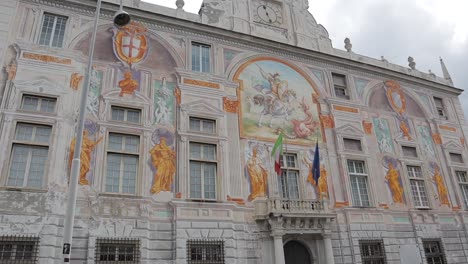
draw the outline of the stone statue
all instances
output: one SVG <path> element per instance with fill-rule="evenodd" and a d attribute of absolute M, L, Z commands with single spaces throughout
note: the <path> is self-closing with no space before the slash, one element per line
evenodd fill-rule
<path fill-rule="evenodd" d="M 404 203 L 403 194 L 404 192 L 401 185 L 400 186 L 399 173 L 397 169 L 396 169 L 392 163 L 393 162 L 388 162 L 388 170 L 387 174 L 385 178 L 387 180 L 392 193 L 393 201 L 396 203 Z"/>
<path fill-rule="evenodd" d="M 119 81 L 119 86 L 121 89 L 119 96 L 123 96 L 123 94 L 133 94 L 134 92 L 138 87 L 139 83 L 134 78 L 133 80 L 132 72 L 130 71 L 126 71 L 124 74 L 124 80 Z"/>
<path fill-rule="evenodd" d="M 344 42 L 345 44 L 345 46 L 344 46 L 347 51 L 348 52 L 352 52 L 352 46 L 351 42 L 349 38 L 345 38 Z"/>
<path fill-rule="evenodd" d="M 442 176 L 440 174 L 440 170 L 436 165 L 433 178 L 437 186 L 439 198 L 441 205 L 445 205 L 449 206 L 449 203 L 448 192 L 443 180 Z"/>
<path fill-rule="evenodd" d="M 183 8 L 185 4 L 186 3 L 182 0 L 177 0 L 176 3 L 177 8 L 179 9 L 183 9 Z"/>
<path fill-rule="evenodd" d="M 383 56 L 381 56 L 381 61 L 387 63 L 388 63 L 388 60 Z"/>
<path fill-rule="evenodd" d="M 151 189 L 151 193 L 156 194 L 162 191 L 170 192 L 174 178 L 176 170 L 176 166 L 175 162 L 176 158 L 176 152 L 169 147 L 166 142 L 166 138 L 161 137 L 159 144 L 154 146 L 150 151 L 153 166 L 156 168 L 156 172 L 154 175 L 154 180 L 153 185 Z"/>
<path fill-rule="evenodd" d="M 429 74 L 432 78 L 436 78 L 436 74 L 433 73 L 432 70 L 429 69 Z"/>
<path fill-rule="evenodd" d="M 267 194 L 267 187 L 268 171 L 264 166 L 261 159 L 257 155 L 258 150 L 255 146 L 252 151 L 252 155 L 247 163 L 247 170 L 249 174 L 250 178 L 251 188 L 251 193 L 248 198 L 249 201 L 251 201 L 258 197 L 265 197 Z"/>
<path fill-rule="evenodd" d="M 408 58 L 409 66 L 412 70 L 415 70 L 416 68 L 416 64 L 413 57 L 409 56 Z"/>
<path fill-rule="evenodd" d="M 81 151 L 80 155 L 81 165 L 80 167 L 79 182 L 80 185 L 89 185 L 89 181 L 85 178 L 90 169 L 91 163 L 92 153 L 97 144 L 101 141 L 103 137 L 101 137 L 96 141 L 89 140 L 88 131 L 84 130 L 83 133 L 83 138 Z M 70 145 L 69 166 L 71 167 L 75 149 L 76 139 L 77 138 L 73 138 Z"/>

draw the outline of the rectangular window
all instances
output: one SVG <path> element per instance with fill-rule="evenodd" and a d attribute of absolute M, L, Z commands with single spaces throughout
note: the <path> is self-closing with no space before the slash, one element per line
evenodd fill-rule
<path fill-rule="evenodd" d="M 36 112 L 53 113 L 55 112 L 56 104 L 57 99 L 55 98 L 45 97 L 32 95 L 28 95 L 24 94 L 22 98 L 21 105 L 21 110 Z"/>
<path fill-rule="evenodd" d="M 418 157 L 417 150 L 415 147 L 406 146 L 402 146 L 402 148 L 403 156 L 408 157 Z"/>
<path fill-rule="evenodd" d="M 443 264 L 447 263 L 445 257 L 445 255 L 443 249 L 439 240 L 423 240 L 423 245 L 426 258 L 428 264 Z"/>
<path fill-rule="evenodd" d="M 115 193 L 134 194 L 136 193 L 136 184 L 138 172 L 139 162 L 140 137 L 139 136 L 110 133 L 109 136 L 107 151 L 107 165 L 105 185 L 105 192 Z"/>
<path fill-rule="evenodd" d="M 197 240 L 187 240 L 187 264 L 225 264 L 224 255 L 224 241 Z"/>
<path fill-rule="evenodd" d="M 134 123 L 139 124 L 141 119 L 141 110 L 139 109 L 125 108 L 121 107 L 113 106 L 111 108 L 111 117 L 113 121 L 116 121 Z"/>
<path fill-rule="evenodd" d="M 368 177 L 364 161 L 348 160 L 347 164 L 352 190 L 353 202 L 354 206 L 366 207 L 370 206 L 370 202 L 368 188 Z"/>
<path fill-rule="evenodd" d="M 66 17 L 48 13 L 44 13 L 41 31 L 39 40 L 39 44 L 52 47 L 62 47 L 63 45 L 65 30 L 68 18 Z"/>
<path fill-rule="evenodd" d="M 37 263 L 38 255 L 38 250 L 39 238 L 35 237 L 28 237 L 6 236 L 2 236 L 0 239 L 0 263 L 19 263 L 30 264 Z"/>
<path fill-rule="evenodd" d="M 361 254 L 362 262 L 364 264 L 384 264 L 386 263 L 386 259 L 385 252 L 382 240 L 360 240 L 359 242 Z"/>
<path fill-rule="evenodd" d="M 468 179 L 467 172 L 465 171 L 458 171 L 454 172 L 456 173 L 459 183 L 460 187 L 463 197 L 466 208 L 468 208 Z"/>
<path fill-rule="evenodd" d="M 281 193 L 281 197 L 287 199 L 299 199 L 299 189 L 298 185 L 299 175 L 299 169 L 297 165 L 297 156 L 294 154 L 289 154 L 285 153 L 281 158 L 280 162 L 281 166 L 281 176 L 278 177 L 279 182 L 279 186 Z"/>
<path fill-rule="evenodd" d="M 434 102 L 436 106 L 437 113 L 440 118 L 442 118 L 446 119 L 445 109 L 444 105 L 443 100 L 442 98 L 434 97 L 433 96 Z"/>
<path fill-rule="evenodd" d="M 190 142 L 190 197 L 194 199 L 216 200 L 217 168 L 217 152 L 216 145 Z"/>
<path fill-rule="evenodd" d="M 332 73 L 333 85 L 334 85 L 335 95 L 340 98 L 346 99 L 350 99 L 348 92 L 347 86 L 346 77 L 347 76 L 343 75 Z"/>
<path fill-rule="evenodd" d="M 139 240 L 127 239 L 97 239 L 96 242 L 95 263 L 99 263 L 103 264 L 108 263 L 117 263 L 134 264 L 140 263 L 140 249 Z"/>
<path fill-rule="evenodd" d="M 356 151 L 362 151 L 362 145 L 360 140 L 355 139 L 343 138 L 343 139 L 345 150 Z"/>
<path fill-rule="evenodd" d="M 461 163 L 465 162 L 463 160 L 463 159 L 462 155 L 458 153 L 450 153 L 450 158 L 452 162 Z"/>
<path fill-rule="evenodd" d="M 421 167 L 417 166 L 407 166 L 407 171 L 410 182 L 411 190 L 415 207 L 420 208 L 428 208 L 429 204 L 426 191 L 425 188 L 425 184 L 424 179 L 422 173 Z"/>
<path fill-rule="evenodd" d="M 189 122 L 190 127 L 190 131 L 202 132 L 203 133 L 215 134 L 216 130 L 216 122 L 215 120 L 190 117 Z"/>
<path fill-rule="evenodd" d="M 18 123 L 15 132 L 15 136 L 12 147 L 7 185 L 10 186 L 23 187 L 42 188 L 47 159 L 48 155 L 49 143 L 52 127 L 48 126 L 22 123 Z"/>
<path fill-rule="evenodd" d="M 192 43 L 192 71 L 203 72 L 210 72 L 210 65 L 211 61 L 210 56 L 211 50 L 211 46 L 203 44 L 197 43 Z"/>

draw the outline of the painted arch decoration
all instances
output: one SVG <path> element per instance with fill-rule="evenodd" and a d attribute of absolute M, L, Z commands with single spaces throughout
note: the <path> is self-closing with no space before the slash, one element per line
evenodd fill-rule
<path fill-rule="evenodd" d="M 275 58 L 267 57 L 261 57 L 249 61 L 242 65 L 234 76 L 234 80 L 240 83 L 239 97 L 241 101 L 240 121 L 241 137 L 266 141 L 275 141 L 281 131 L 286 136 L 288 144 L 311 145 L 317 140 L 324 141 L 323 132 L 319 117 L 320 109 L 317 101 L 318 95 L 315 83 L 300 69 L 288 63 Z"/>

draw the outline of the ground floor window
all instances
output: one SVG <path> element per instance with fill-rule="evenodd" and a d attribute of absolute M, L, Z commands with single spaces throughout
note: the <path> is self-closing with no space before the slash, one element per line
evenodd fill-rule
<path fill-rule="evenodd" d="M 423 240 L 423 245 L 425 254 L 427 261 L 428 264 L 443 264 L 447 263 L 445 260 L 445 256 L 440 240 Z"/>
<path fill-rule="evenodd" d="M 386 262 L 385 252 L 382 240 L 361 240 L 359 242 L 361 253 L 362 263 L 365 264 L 385 264 Z"/>
<path fill-rule="evenodd" d="M 0 239 L 0 263 L 22 263 L 26 264 L 33 263 L 37 263 L 37 259 L 39 242 L 39 238 L 35 237 L 6 236 L 2 236 Z"/>
<path fill-rule="evenodd" d="M 134 263 L 139 263 L 140 259 L 140 251 L 139 240 L 129 239 L 97 239 L 96 244 L 96 256 L 95 261 L 100 264 L 121 263 L 129 264 Z"/>
<path fill-rule="evenodd" d="M 187 264 L 225 264 L 224 257 L 224 242 L 216 240 L 217 241 L 205 240 L 187 240 Z"/>

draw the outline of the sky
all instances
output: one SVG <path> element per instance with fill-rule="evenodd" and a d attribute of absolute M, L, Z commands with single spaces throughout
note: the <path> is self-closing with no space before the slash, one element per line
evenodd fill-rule
<path fill-rule="evenodd" d="M 437 76 L 442 76 L 439 60 L 439 56 L 443 58 L 456 87 L 467 90 L 461 95 L 460 99 L 464 108 L 466 118 L 468 118 L 468 16 L 466 12 L 468 5 L 468 0 L 309 0 L 310 11 L 318 23 L 323 25 L 328 31 L 333 42 L 335 48 L 344 49 L 344 38 L 349 37 L 353 45 L 353 52 L 375 58 L 385 57 L 389 62 L 405 66 L 408 65 L 408 56 L 412 56 L 415 60 L 417 69 L 426 73 L 430 68 Z M 203 0 L 185 0 L 185 11 L 197 14 Z M 175 0 L 142 0 L 144 1 L 175 8 Z"/>

